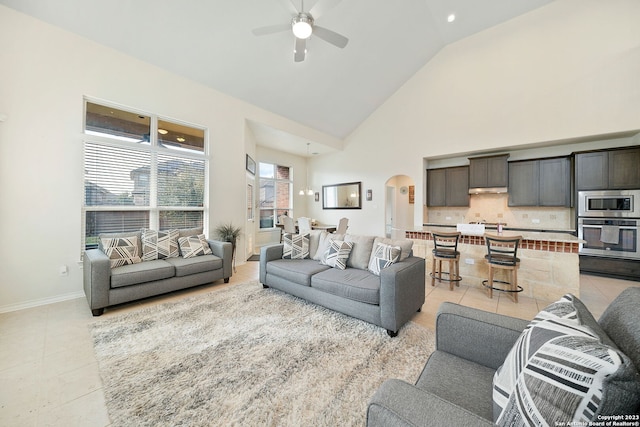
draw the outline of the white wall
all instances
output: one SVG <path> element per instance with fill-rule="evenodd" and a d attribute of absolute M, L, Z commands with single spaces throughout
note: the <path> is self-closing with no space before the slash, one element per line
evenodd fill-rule
<path fill-rule="evenodd" d="M 637 19 L 640 14 L 640 0 L 558 0 L 544 7 L 446 47 L 437 55 L 347 138 L 343 152 L 314 159 L 312 169 L 317 171 L 316 182 L 363 181 L 363 188 L 373 188 L 374 202 L 365 202 L 362 211 L 351 212 L 350 231 L 374 234 L 384 234 L 384 184 L 389 177 L 399 174 L 407 175 L 416 182 L 415 224 L 422 223 L 424 199 L 424 158 L 494 150 L 504 147 L 522 148 L 527 145 L 640 129 L 640 26 Z M 315 210 L 312 216 L 339 217 L 341 212 L 323 212 Z"/>
<path fill-rule="evenodd" d="M 82 295 L 82 272 L 79 265 L 80 253 L 82 186 L 82 127 L 84 95 L 208 127 L 211 151 L 209 203 L 210 207 L 209 230 L 222 222 L 232 221 L 238 225 L 246 226 L 246 190 L 245 151 L 255 155 L 255 142 L 246 136 L 246 118 L 313 140 L 340 146 L 341 141 L 235 99 L 59 29 L 0 5 L 0 113 L 8 114 L 8 119 L 0 124 L 0 232 L 3 242 L 0 246 L 0 312 Z M 63 264 L 69 267 L 69 276 L 63 277 L 57 273 Z M 245 239 L 241 239 L 238 254 L 246 253 Z"/>

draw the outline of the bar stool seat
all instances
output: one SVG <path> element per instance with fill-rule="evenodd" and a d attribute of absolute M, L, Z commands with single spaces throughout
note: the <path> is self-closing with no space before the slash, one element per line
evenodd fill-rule
<path fill-rule="evenodd" d="M 493 291 L 495 290 L 512 294 L 516 303 L 518 302 L 518 293 L 523 291 L 523 288 L 517 284 L 517 272 L 520 264 L 520 260 L 517 256 L 518 247 L 522 239 L 522 236 L 500 236 L 485 234 L 485 240 L 487 247 L 487 255 L 485 255 L 489 268 L 489 279 L 482 282 L 483 286 L 488 289 L 490 298 L 493 298 Z M 494 277 L 494 269 L 499 269 L 507 271 L 508 279 L 507 281 L 496 280 Z M 495 287 L 496 283 L 507 286 Z"/>
<path fill-rule="evenodd" d="M 439 282 L 449 282 L 450 290 L 453 290 L 454 283 L 458 287 L 461 280 L 459 273 L 459 265 L 460 253 L 457 249 L 458 242 L 461 232 L 431 232 L 434 243 L 434 249 L 432 250 L 433 258 L 431 277 L 432 278 L 431 285 L 435 286 L 436 275 Z M 448 272 L 442 272 L 442 261 L 448 262 L 449 265 Z M 442 278 L 443 274 L 447 275 L 447 278 Z"/>

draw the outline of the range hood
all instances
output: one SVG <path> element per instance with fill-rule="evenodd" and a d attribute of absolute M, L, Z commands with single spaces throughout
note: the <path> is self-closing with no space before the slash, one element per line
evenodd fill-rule
<path fill-rule="evenodd" d="M 505 193 L 505 195 L 508 191 L 508 187 L 476 187 L 474 188 L 469 188 L 468 194 L 472 195 L 477 194 L 500 194 Z"/>

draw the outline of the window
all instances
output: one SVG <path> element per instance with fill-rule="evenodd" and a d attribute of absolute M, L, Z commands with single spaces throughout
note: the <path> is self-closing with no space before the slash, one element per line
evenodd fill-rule
<path fill-rule="evenodd" d="M 82 244 L 84 249 L 97 247 L 99 233 L 136 232 L 142 228 L 161 229 L 202 227 L 205 222 L 205 176 L 208 165 L 205 149 L 206 134 L 205 129 L 160 118 L 151 114 L 133 112 L 85 101 L 84 169 L 83 238 Z"/>
<path fill-rule="evenodd" d="M 277 218 L 285 214 L 293 217 L 292 200 L 292 191 L 293 185 L 290 167 L 277 165 L 266 163 L 259 163 L 260 192 L 259 196 L 260 216 L 260 229 L 274 228 L 277 222 Z"/>

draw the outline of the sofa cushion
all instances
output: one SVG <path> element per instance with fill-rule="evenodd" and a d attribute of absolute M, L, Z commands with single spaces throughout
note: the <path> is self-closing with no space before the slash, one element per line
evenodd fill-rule
<path fill-rule="evenodd" d="M 178 229 L 179 234 L 178 238 L 183 237 L 196 236 L 202 234 L 203 234 L 203 227 L 195 227 L 197 228 Z"/>
<path fill-rule="evenodd" d="M 311 279 L 311 287 L 335 295 L 352 300 L 375 305 L 379 305 L 380 301 L 380 278 L 365 270 L 355 269 L 348 269 L 344 270 L 336 269 L 330 269 L 316 274 Z"/>
<path fill-rule="evenodd" d="M 142 257 L 143 261 L 147 261 L 166 258 L 176 257 L 180 256 L 178 244 L 179 230 L 173 230 L 161 231 L 146 229 L 141 230 L 142 242 Z"/>
<path fill-rule="evenodd" d="M 214 255 L 211 254 L 188 258 L 168 258 L 164 260 L 174 266 L 175 270 L 175 276 L 180 277 L 198 273 L 220 269 L 223 267 L 222 259 Z"/>
<path fill-rule="evenodd" d="M 308 232 L 309 236 L 309 254 L 308 258 L 314 258 L 317 252 L 320 240 L 323 233 L 328 234 L 325 230 L 312 230 Z"/>
<path fill-rule="evenodd" d="M 111 270 L 111 287 L 116 288 L 144 283 L 169 278 L 175 276 L 175 270 L 174 266 L 164 260 L 153 260 L 130 265 L 125 265 Z"/>
<path fill-rule="evenodd" d="M 318 273 L 331 268 L 316 261 L 307 259 L 299 260 L 287 260 L 277 259 L 266 263 L 266 274 L 277 276 L 303 286 L 311 286 L 311 276 Z"/>
<path fill-rule="evenodd" d="M 388 238 L 376 237 L 374 241 L 374 245 L 380 243 L 387 244 L 393 246 L 400 246 L 401 250 L 399 261 L 402 261 L 409 257 L 412 249 L 413 244 L 413 240 L 407 239 L 392 239 Z"/>
<path fill-rule="evenodd" d="M 436 350 L 429 358 L 416 384 L 418 388 L 432 393 L 447 401 L 489 420 L 492 420 L 492 401 L 491 397 L 492 381 L 495 370 L 490 368 L 445 352 Z"/>
<path fill-rule="evenodd" d="M 309 258 L 309 239 L 310 235 L 308 233 L 300 234 L 284 233 L 283 238 L 283 252 L 282 259 L 302 259 Z"/>
<path fill-rule="evenodd" d="M 100 238 L 100 241 L 102 249 L 109 259 L 111 268 L 114 268 L 126 265 L 140 263 L 141 261 L 138 250 L 139 244 L 139 239 L 137 235 L 132 236 L 114 237 L 106 237 Z"/>
<path fill-rule="evenodd" d="M 194 236 L 182 237 L 178 239 L 180 250 L 183 258 L 190 258 L 203 255 L 208 255 L 212 254 L 211 249 L 204 235 L 200 234 L 201 235 Z"/>
<path fill-rule="evenodd" d="M 332 267 L 338 268 L 342 270 L 346 269 L 347 265 L 347 261 L 351 252 L 354 243 L 346 242 L 338 240 L 331 240 L 330 244 L 326 251 L 326 255 L 324 257 L 324 261 L 325 265 Z"/>
<path fill-rule="evenodd" d="M 528 422 L 534 417 L 540 417 L 550 424 L 558 420 L 575 421 L 585 421 L 596 420 L 598 415 L 609 415 L 633 413 L 640 398 L 640 384 L 637 371 L 628 357 L 619 351 L 605 344 L 595 331 L 580 320 L 584 313 L 579 314 L 572 295 L 567 295 L 540 312 L 523 332 L 507 357 L 503 366 L 498 369 L 494 378 L 494 420 L 501 425 L 517 425 Z"/>
<path fill-rule="evenodd" d="M 371 254 L 371 258 L 367 269 L 379 277 L 381 270 L 390 266 L 398 260 L 402 249 L 398 246 L 393 246 L 381 243 L 377 243 L 374 247 L 374 249 Z"/>
<path fill-rule="evenodd" d="M 347 233 L 344 237 L 344 242 L 351 242 L 353 246 L 351 253 L 347 261 L 347 267 L 356 268 L 367 270 L 373 248 L 375 236 L 351 235 Z"/>

